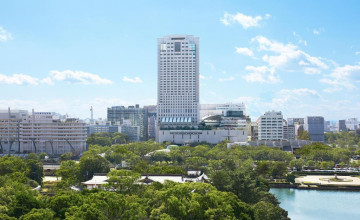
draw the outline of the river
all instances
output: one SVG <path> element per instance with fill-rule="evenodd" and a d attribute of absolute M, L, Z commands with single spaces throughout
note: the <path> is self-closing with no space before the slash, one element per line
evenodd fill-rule
<path fill-rule="evenodd" d="M 281 203 L 280 206 L 284 209 L 288 211 L 288 216 L 293 220 L 318 220 L 327 219 L 325 220 L 338 219 L 344 220 L 353 219 L 360 219 L 360 192 L 342 191 L 325 191 L 290 189 L 281 189 L 273 188 L 269 191 L 276 196 Z"/>

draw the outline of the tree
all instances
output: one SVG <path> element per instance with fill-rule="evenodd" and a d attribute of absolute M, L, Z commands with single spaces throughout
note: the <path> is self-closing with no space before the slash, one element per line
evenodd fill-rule
<path fill-rule="evenodd" d="M 156 191 L 151 190 L 151 186 L 145 196 L 150 198 L 150 205 L 152 203 L 150 219 L 253 219 L 253 211 L 251 207 L 237 198 L 233 193 L 219 191 L 212 185 L 204 183 L 186 183 L 182 184 L 166 183 L 163 188 Z"/>
<path fill-rule="evenodd" d="M 266 161 L 260 161 L 259 163 L 258 161 L 256 168 L 256 172 L 261 175 L 264 176 L 268 175 L 270 171 L 270 162 Z"/>
<path fill-rule="evenodd" d="M 274 179 L 275 178 L 280 178 L 284 177 L 287 172 L 287 166 L 285 162 L 278 161 L 271 163 L 271 167 L 270 172 Z"/>
<path fill-rule="evenodd" d="M 286 176 L 286 181 L 290 182 L 291 183 L 295 183 L 296 176 L 292 173 L 288 173 Z"/>
<path fill-rule="evenodd" d="M 107 146 L 111 146 L 112 142 L 111 138 L 109 137 L 102 137 L 98 135 L 94 134 L 89 137 L 88 136 L 87 143 L 89 145 L 94 145 Z"/>
<path fill-rule="evenodd" d="M 18 218 L 23 215 L 28 213 L 34 208 L 40 208 L 40 202 L 37 200 L 32 192 L 22 189 L 24 190 L 19 191 L 15 193 L 15 198 L 9 205 L 9 212 L 10 216 L 12 216 Z"/>
<path fill-rule="evenodd" d="M 310 136 L 308 132 L 309 131 L 303 130 L 305 131 L 299 131 L 299 133 L 297 139 L 300 140 L 310 140 Z"/>
<path fill-rule="evenodd" d="M 27 159 L 30 160 L 39 160 L 38 154 L 37 156 L 36 153 L 31 153 L 27 155 Z"/>
<path fill-rule="evenodd" d="M 79 206 L 83 203 L 84 197 L 84 196 L 77 192 L 73 191 L 59 191 L 55 196 L 51 197 L 51 199 L 48 203 L 48 207 L 55 211 L 55 217 L 62 219 L 66 218 L 65 217 L 65 213 L 68 212 L 71 207 L 75 206 Z"/>
<path fill-rule="evenodd" d="M 123 133 L 115 132 L 113 135 L 112 140 L 112 144 L 122 144 L 127 143 L 128 139 L 129 139 L 127 135 Z"/>
<path fill-rule="evenodd" d="M 0 214 L 0 219 L 3 220 L 17 220 L 17 218 L 8 216 L 7 214 L 1 213 Z"/>
<path fill-rule="evenodd" d="M 305 165 L 305 161 L 302 159 L 295 159 L 291 161 L 290 162 L 290 168 L 295 168 L 298 170 L 296 171 L 301 171 L 304 165 Z"/>
<path fill-rule="evenodd" d="M 38 156 L 40 160 L 44 160 L 46 156 L 47 156 L 49 155 L 45 152 L 41 152 Z"/>
<path fill-rule="evenodd" d="M 71 160 L 73 156 L 73 153 L 72 152 L 68 152 L 68 153 L 61 154 L 60 159 L 62 161 Z"/>
<path fill-rule="evenodd" d="M 86 204 L 79 206 L 81 207 L 75 206 L 71 207 L 69 211 L 69 212 L 66 213 L 66 219 L 69 220 L 105 220 L 107 219 L 101 210 L 97 207 L 95 203 L 89 203 L 91 204 Z"/>
<path fill-rule="evenodd" d="M 56 172 L 56 175 L 61 177 L 61 181 L 63 184 L 64 182 L 66 186 L 75 185 L 79 183 L 80 181 L 79 182 L 80 165 L 74 161 L 72 160 L 69 160 L 61 162 L 60 167 Z"/>
<path fill-rule="evenodd" d="M 331 169 L 334 167 L 335 163 L 332 161 L 322 161 L 320 165 L 321 169 L 325 169 L 326 170 Z"/>
<path fill-rule="evenodd" d="M 159 151 L 155 152 L 152 156 L 152 160 L 155 161 L 163 161 L 167 162 L 171 161 L 171 160 L 170 156 L 168 152 Z"/>
<path fill-rule="evenodd" d="M 263 219 L 270 220 L 291 220 L 286 216 L 288 215 L 287 211 L 284 210 L 277 206 L 273 205 L 273 204 L 262 201 L 261 201 L 256 204 L 253 207 L 255 211 L 255 219 L 258 220 L 265 220 Z"/>
<path fill-rule="evenodd" d="M 141 175 L 138 173 L 127 170 L 113 170 L 109 172 L 107 176 L 109 177 L 107 186 L 106 184 L 105 186 L 106 188 L 127 194 L 131 193 L 135 191 L 141 186 L 135 183 L 140 179 Z"/>
<path fill-rule="evenodd" d="M 25 159 L 19 157 L 9 156 L 3 156 L 5 157 L 0 157 L 0 176 L 8 175 L 12 174 L 16 172 L 23 173 L 28 173 L 29 168 L 28 167 Z"/>
<path fill-rule="evenodd" d="M 53 211 L 49 209 L 32 209 L 30 212 L 20 217 L 19 220 L 40 220 L 38 219 L 45 220 L 53 220 L 55 215 L 54 211 Z"/>
<path fill-rule="evenodd" d="M 80 162 L 79 166 L 80 170 L 80 180 L 81 180 L 85 181 L 90 179 L 93 177 L 94 173 L 108 173 L 110 170 L 110 163 L 104 158 L 98 155 L 88 155 L 80 158 Z"/>
<path fill-rule="evenodd" d="M 29 173 L 28 177 L 33 180 L 34 180 L 39 183 L 37 184 L 42 184 L 42 180 L 44 176 L 43 164 L 40 162 L 32 159 L 28 159 L 27 161 L 27 165 L 29 168 Z"/>

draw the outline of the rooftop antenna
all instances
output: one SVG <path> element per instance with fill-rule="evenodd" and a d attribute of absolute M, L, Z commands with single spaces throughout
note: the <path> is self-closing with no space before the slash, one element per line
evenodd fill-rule
<path fill-rule="evenodd" d="M 92 105 L 90 109 L 91 115 L 90 125 L 93 125 L 94 124 L 93 115 L 93 108 Z"/>

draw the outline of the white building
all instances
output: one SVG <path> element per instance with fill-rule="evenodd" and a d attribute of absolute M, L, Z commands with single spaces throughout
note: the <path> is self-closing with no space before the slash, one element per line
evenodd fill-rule
<path fill-rule="evenodd" d="M 248 138 L 248 133 L 246 129 L 240 130 L 219 129 L 215 130 L 159 130 L 159 141 L 160 143 L 169 141 L 176 144 L 183 145 L 193 143 L 206 142 L 212 144 L 216 144 L 222 141 L 227 140 L 231 142 L 247 142 Z"/>
<path fill-rule="evenodd" d="M 157 120 L 158 128 L 162 127 L 191 126 L 197 127 L 199 121 L 199 38 L 191 35 L 170 35 L 158 39 L 158 89 L 157 112 Z"/>
<path fill-rule="evenodd" d="M 280 110 L 279 112 L 276 111 L 267 111 L 269 112 L 265 112 L 265 114 L 259 117 L 258 122 L 258 140 L 283 140 L 283 116 Z"/>
<path fill-rule="evenodd" d="M 158 182 L 162 184 L 163 184 L 167 181 L 171 181 L 176 183 L 195 182 L 209 182 L 209 178 L 206 174 L 201 172 L 202 171 L 195 171 L 196 173 L 186 176 L 179 174 L 168 174 L 162 175 L 144 174 L 137 180 L 136 184 L 144 184 L 148 185 L 153 183 L 154 182 Z M 81 182 L 88 190 L 95 188 L 104 189 L 105 184 L 108 184 L 109 177 L 105 174 L 95 174 L 91 179 L 85 182 Z"/>
<path fill-rule="evenodd" d="M 346 125 L 347 129 L 352 130 L 356 130 L 360 128 L 360 123 L 357 118 L 350 118 L 346 121 Z"/>
<path fill-rule="evenodd" d="M 16 153 L 45 152 L 49 154 L 61 154 L 69 152 L 73 152 L 75 154 L 79 154 L 85 150 L 86 146 L 86 136 L 87 138 L 86 124 L 77 119 L 71 118 L 62 119 L 61 115 L 51 112 L 34 112 L 34 109 L 30 115 L 27 110 L 16 110 L 12 111 L 8 110 L 0 110 L 0 146 L 3 153 Z"/>
<path fill-rule="evenodd" d="M 227 110 L 228 111 L 232 111 L 241 112 L 243 116 L 244 115 L 247 116 L 246 107 L 247 106 L 243 103 L 237 103 L 231 104 L 233 103 L 230 103 L 226 104 L 200 104 L 200 119 L 203 119 L 210 116 L 217 115 L 226 115 Z"/>

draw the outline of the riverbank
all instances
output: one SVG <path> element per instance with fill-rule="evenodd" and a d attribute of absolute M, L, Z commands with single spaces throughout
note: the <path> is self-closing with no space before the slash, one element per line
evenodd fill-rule
<path fill-rule="evenodd" d="M 291 188 L 295 189 L 316 190 L 337 190 L 356 191 L 360 191 L 360 178 L 352 176 L 342 176 L 340 177 L 332 175 L 331 176 L 319 175 L 306 175 L 308 176 L 303 176 L 296 178 L 294 184 L 288 183 L 270 183 L 270 188 Z"/>

